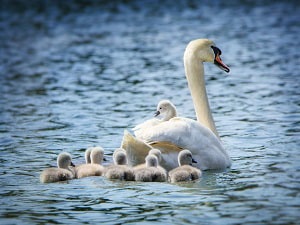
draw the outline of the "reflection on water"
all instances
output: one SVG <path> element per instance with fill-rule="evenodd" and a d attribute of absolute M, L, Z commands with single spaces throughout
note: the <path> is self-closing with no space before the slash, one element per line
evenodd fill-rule
<path fill-rule="evenodd" d="M 164 1 L 97 2 L 93 1 L 35 1 L 31 4 L 21 1 L 1 1 L 0 12 L 0 72 L 1 106 L 0 117 L 1 207 L 1 224 L 74 223 L 147 223 L 162 222 L 166 224 L 221 224 L 296 224 L 299 219 L 299 134 L 300 128 L 299 117 L 300 105 L 299 70 L 299 2 L 264 1 L 255 5 L 249 2 L 241 1 L 226 2 L 212 1 Z M 195 118 L 192 104 L 184 75 L 182 60 L 183 51 L 188 41 L 200 37 L 212 38 L 222 50 L 223 59 L 232 69 L 228 76 L 211 65 L 206 65 L 207 89 L 216 124 L 223 141 L 233 160 L 231 170 L 206 172 L 201 180 L 195 183 L 174 185 L 167 183 L 152 184 L 113 182 L 96 176 L 64 183 L 39 184 L 39 172 L 46 167 L 55 166 L 56 155 L 62 151 L 69 151 L 77 163 L 83 162 L 84 148 L 94 145 L 104 146 L 109 161 L 114 149 L 120 145 L 123 131 L 152 116 L 158 101 L 167 97 L 176 104 L 180 115 Z"/>

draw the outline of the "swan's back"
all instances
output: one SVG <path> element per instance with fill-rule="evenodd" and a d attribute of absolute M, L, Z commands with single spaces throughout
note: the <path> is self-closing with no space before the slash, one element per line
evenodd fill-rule
<path fill-rule="evenodd" d="M 40 181 L 43 183 L 49 183 L 61 181 L 64 181 L 72 179 L 75 177 L 75 174 L 73 170 L 68 167 L 73 166 L 74 166 L 71 160 L 71 157 L 69 153 L 63 152 L 58 155 L 57 162 L 58 168 L 49 168 L 44 170 L 40 175 Z"/>
<path fill-rule="evenodd" d="M 199 168 L 203 170 L 210 169 L 223 169 L 228 167 L 231 165 L 231 161 L 227 153 L 223 147 L 220 141 L 217 137 L 212 131 L 207 128 L 203 126 L 198 122 L 187 118 L 177 117 L 170 120 L 160 124 L 155 127 L 155 129 L 151 129 L 145 130 L 141 136 L 137 136 L 138 139 L 143 140 L 147 143 L 155 142 L 153 143 L 162 142 L 169 142 L 181 148 L 190 150 L 198 163 L 195 165 Z M 178 159 L 172 159 L 175 161 Z M 173 169 L 175 166 L 173 164 Z"/>

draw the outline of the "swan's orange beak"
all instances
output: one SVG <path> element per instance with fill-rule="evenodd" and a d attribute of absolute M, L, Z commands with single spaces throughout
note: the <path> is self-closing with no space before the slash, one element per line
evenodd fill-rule
<path fill-rule="evenodd" d="M 224 63 L 223 62 L 220 57 L 221 53 L 221 50 L 218 48 L 214 46 L 210 47 L 213 49 L 215 55 L 214 64 L 218 66 L 221 69 L 228 73 L 229 71 L 230 73 L 230 70 L 228 66 Z"/>

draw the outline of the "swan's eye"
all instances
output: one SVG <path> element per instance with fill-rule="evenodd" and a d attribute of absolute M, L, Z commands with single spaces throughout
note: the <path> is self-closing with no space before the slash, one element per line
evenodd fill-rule
<path fill-rule="evenodd" d="M 213 50 L 215 55 L 221 55 L 222 54 L 221 50 L 217 47 L 215 46 L 211 46 L 211 47 Z"/>

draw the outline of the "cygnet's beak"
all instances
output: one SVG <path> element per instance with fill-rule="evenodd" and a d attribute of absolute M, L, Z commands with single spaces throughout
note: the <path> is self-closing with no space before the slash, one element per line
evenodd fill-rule
<path fill-rule="evenodd" d="M 75 163 L 74 165 L 72 161 L 70 165 L 70 166 L 75 167 Z"/>
<path fill-rule="evenodd" d="M 108 161 L 104 156 L 103 159 L 104 162 Z"/>
<path fill-rule="evenodd" d="M 228 66 L 224 63 L 223 62 L 220 57 L 220 56 L 222 53 L 220 49 L 214 46 L 211 46 L 211 47 L 213 50 L 215 55 L 214 64 L 218 66 L 219 68 L 228 73 L 229 71 L 230 73 L 230 70 Z"/>
<path fill-rule="evenodd" d="M 192 163 L 197 163 L 197 162 L 193 157 L 192 159 Z"/>
<path fill-rule="evenodd" d="M 159 114 L 160 116 L 160 111 L 156 111 L 154 115 L 156 118 Z"/>

